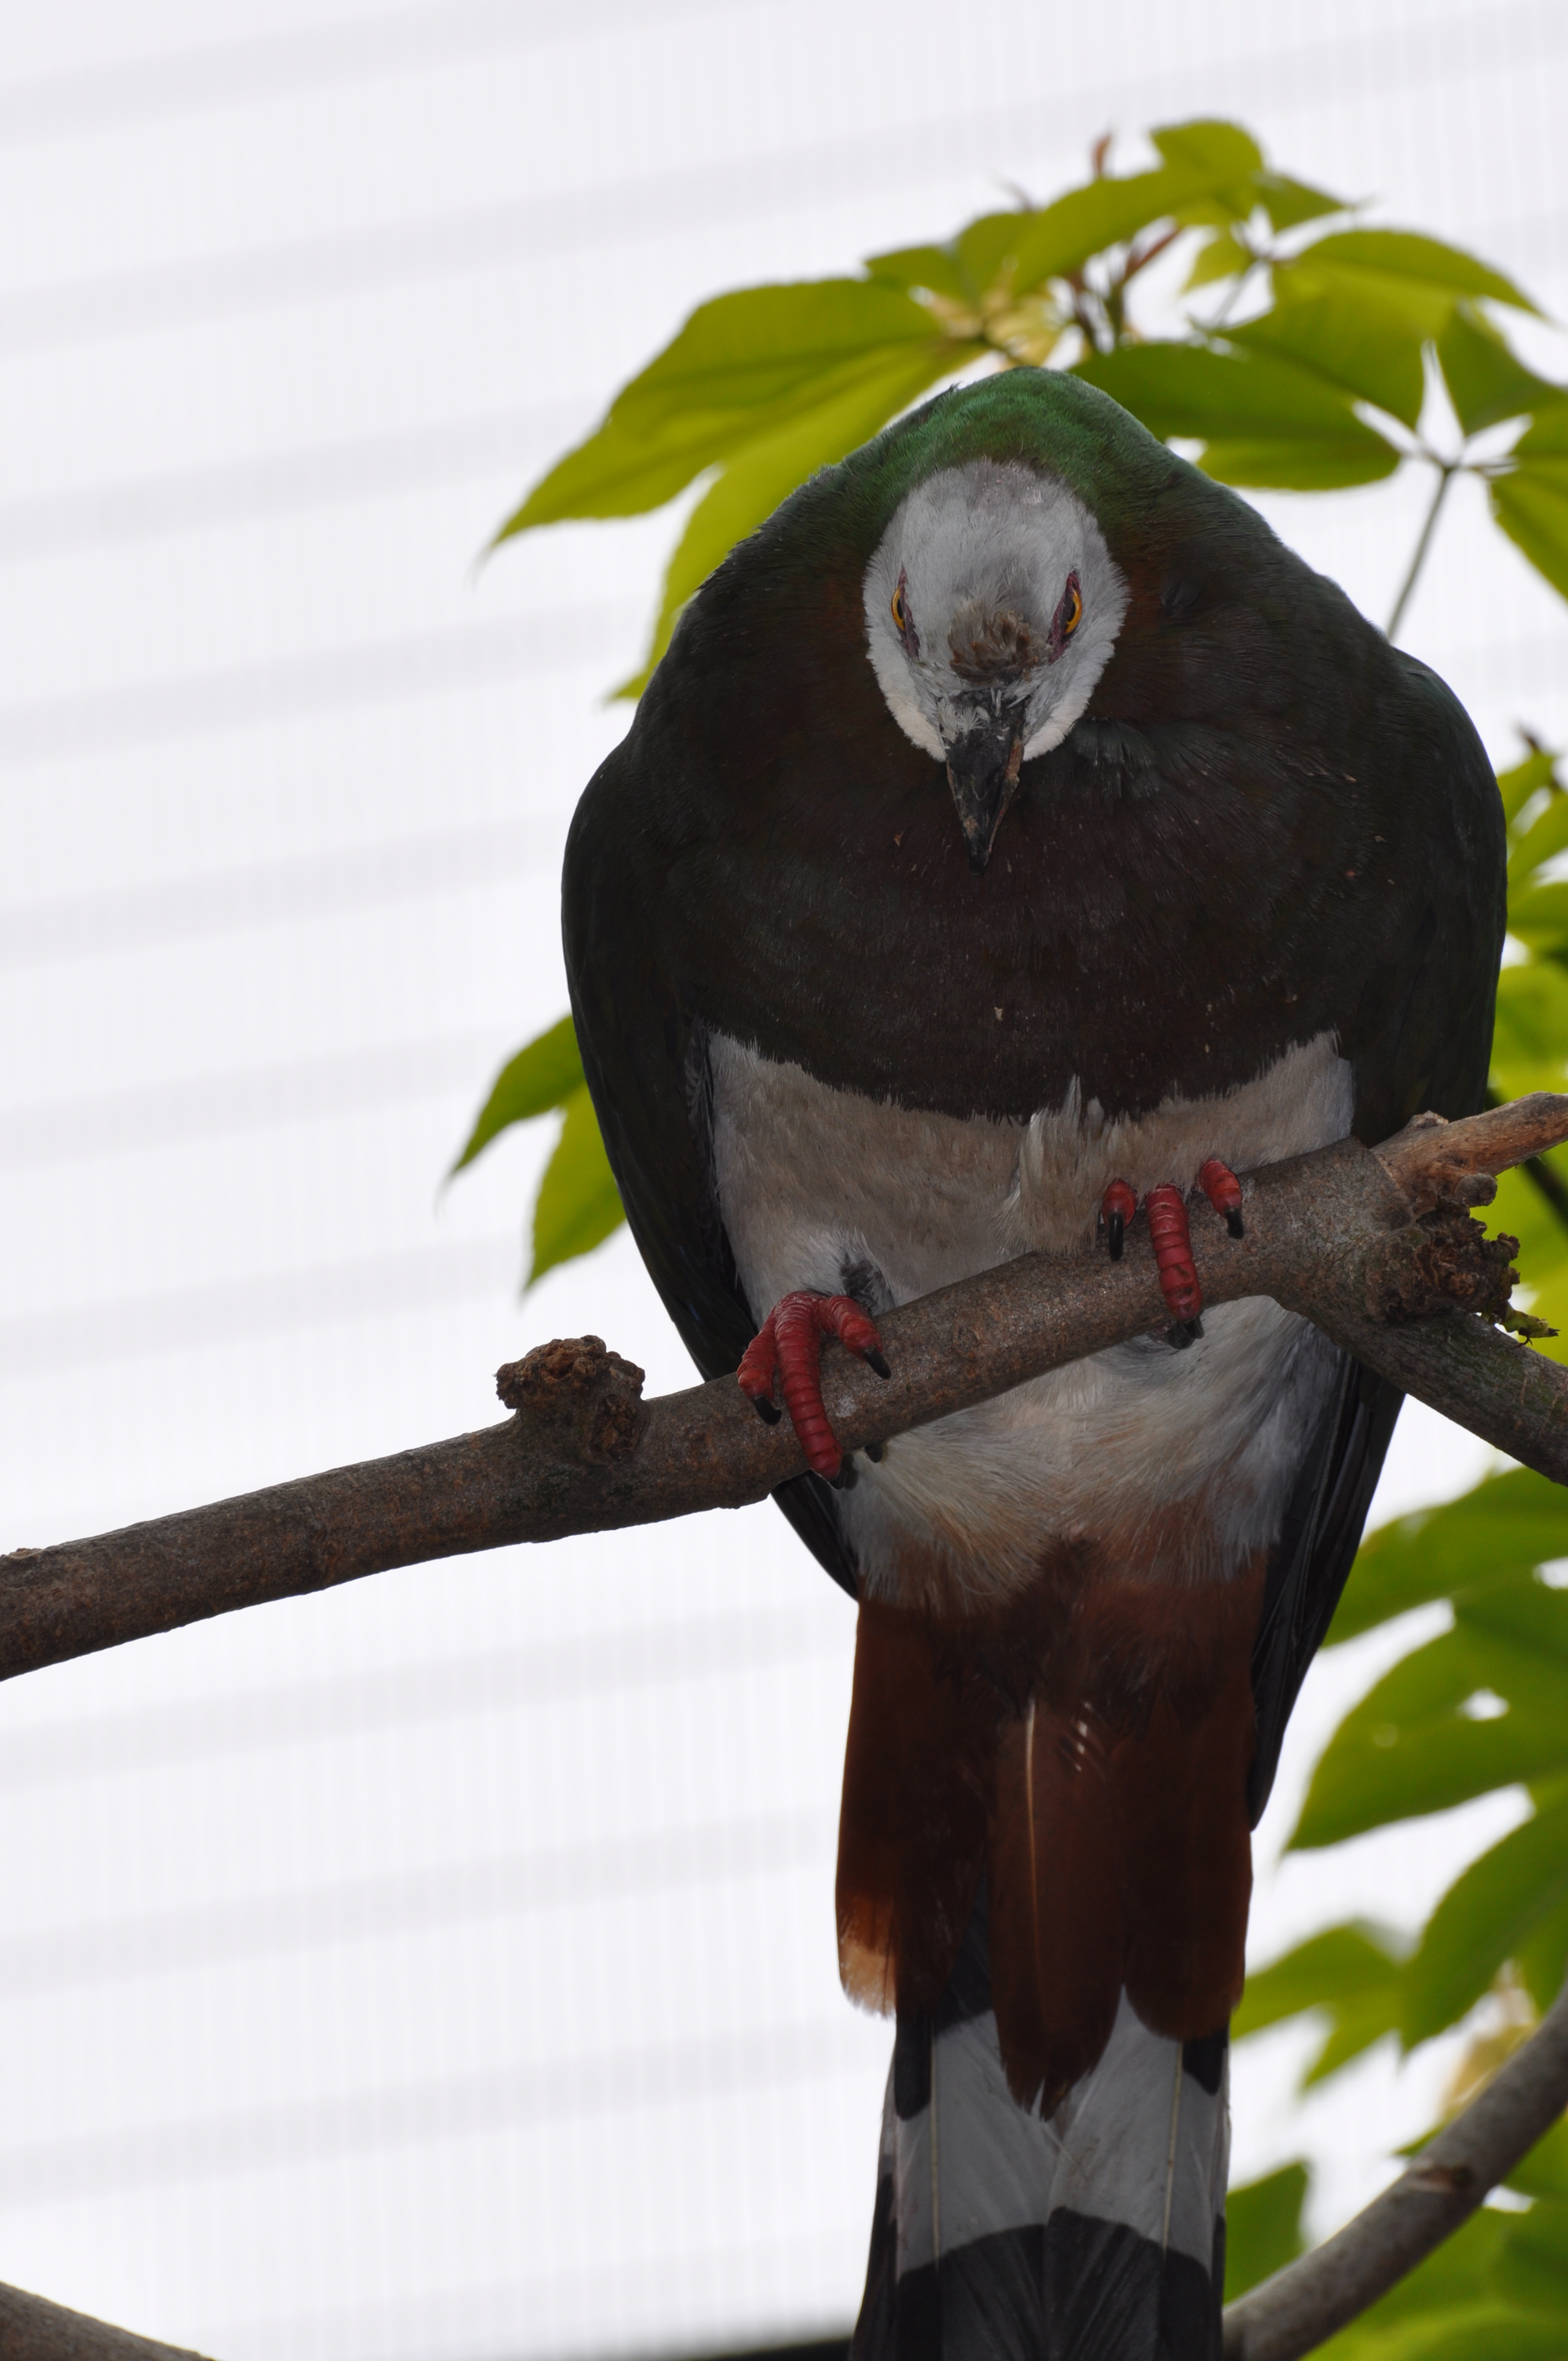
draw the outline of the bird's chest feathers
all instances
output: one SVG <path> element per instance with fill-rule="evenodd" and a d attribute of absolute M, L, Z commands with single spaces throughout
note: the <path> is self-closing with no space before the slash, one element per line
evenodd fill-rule
<path fill-rule="evenodd" d="M 1241 1170 L 1344 1137 L 1352 1109 L 1352 1074 L 1327 1035 L 1288 1050 L 1255 1080 L 1214 1098 L 1169 1097 L 1144 1116 L 1111 1121 L 1072 1086 L 1062 1104 L 1021 1122 L 919 1112 L 837 1088 L 717 1032 L 710 1038 L 714 1172 L 720 1211 L 753 1314 L 797 1287 L 854 1293 L 874 1314 L 1033 1248 L 1059 1253 L 1091 1241 L 1100 1198 L 1112 1178 L 1127 1179 L 1140 1196 L 1164 1180 L 1190 1189 L 1204 1159 L 1217 1155 Z M 992 1596 L 1022 1586 L 1053 1541 L 1121 1551 L 1157 1573 L 1225 1575 L 1275 1539 L 1290 1477 L 1332 1364 L 1312 1331 L 1260 1299 L 1213 1309 L 1199 1343 L 1179 1354 L 1157 1336 L 1107 1352 L 891 1444 L 882 1465 L 866 1465 L 839 1508 L 870 1586 L 886 1596 Z"/>

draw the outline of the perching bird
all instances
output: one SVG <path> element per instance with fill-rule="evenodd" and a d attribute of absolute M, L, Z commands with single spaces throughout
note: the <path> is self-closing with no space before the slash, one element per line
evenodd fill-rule
<path fill-rule="evenodd" d="M 1399 1398 L 1269 1300 L 1200 1311 L 1205 1243 L 1245 1216 L 1234 1173 L 1347 1135 L 1376 1143 L 1426 1107 L 1457 1117 L 1481 1104 L 1503 927 L 1503 821 L 1492 771 L 1458 702 L 1279 542 L 1259 515 L 1071 376 L 1022 368 L 938 397 L 792 495 L 695 597 L 625 738 L 583 796 L 566 851 L 564 932 L 583 1062 L 633 1235 L 703 1373 L 735 1372 L 765 1416 L 779 1389 L 815 1468 L 776 1496 L 798 1532 L 860 1605 L 837 1882 L 841 1972 L 854 1998 L 897 2014 L 859 2361 L 1196 2361 L 1217 2354 L 1226 2158 L 1226 2025 L 1242 1988 L 1250 1847 L 1294 1698 L 1348 1573 Z M 879 1312 L 1028 1249 L 1113 1251 L 1141 1212 L 1157 1239 L 1169 1326 L 841 1464 L 814 1376 L 825 1330 L 875 1361 Z"/>

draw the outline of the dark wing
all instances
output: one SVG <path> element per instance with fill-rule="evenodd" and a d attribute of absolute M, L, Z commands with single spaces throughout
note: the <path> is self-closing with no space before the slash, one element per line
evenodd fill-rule
<path fill-rule="evenodd" d="M 1431 812 L 1419 884 L 1426 901 L 1413 933 L 1420 952 L 1369 982 L 1353 1049 L 1357 1083 L 1356 1132 L 1369 1146 L 1392 1134 L 1419 1111 L 1431 1110 L 1456 1119 L 1484 1104 L 1506 907 L 1506 848 L 1500 803 L 1491 768 L 1465 713 L 1442 681 L 1413 659 L 1398 656 L 1400 789 Z M 1268 1799 L 1290 1710 L 1343 1591 L 1403 1398 L 1398 1388 L 1343 1356 L 1340 1380 L 1301 1466 L 1270 1565 L 1253 1664 L 1258 1740 L 1248 1797 L 1255 1826 Z"/>
<path fill-rule="evenodd" d="M 636 749 L 625 743 L 608 759 L 582 797 L 568 839 L 563 882 L 563 924 L 572 1006 L 585 1072 L 631 1231 L 655 1286 L 698 1369 L 707 1378 L 732 1372 L 768 1308 L 748 1305 L 719 1212 L 712 1165 L 712 1091 L 706 1025 L 688 1006 L 651 927 L 649 878 L 639 871 L 640 832 L 628 825 L 628 771 L 637 764 Z M 807 1472 L 779 1488 L 773 1497 L 818 1562 L 853 1597 L 858 1587 L 854 1559 L 839 1531 L 832 1488 Z"/>
<path fill-rule="evenodd" d="M 1404 1397 L 1398 1389 L 1346 1356 L 1340 1356 L 1340 1377 L 1297 1478 L 1269 1567 L 1252 1667 L 1258 1741 L 1247 1791 L 1251 1821 L 1255 1827 L 1268 1801 L 1289 1716 L 1310 1665 L 1328 1630 L 1359 1547 L 1362 1531 Z"/>

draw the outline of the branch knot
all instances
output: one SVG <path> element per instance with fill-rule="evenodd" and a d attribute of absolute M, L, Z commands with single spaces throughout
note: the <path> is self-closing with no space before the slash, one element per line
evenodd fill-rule
<path fill-rule="evenodd" d="M 551 1426 L 564 1455 L 583 1462 L 613 1462 L 630 1457 L 641 1444 L 650 1413 L 641 1395 L 645 1371 L 606 1348 L 602 1339 L 592 1335 L 573 1339 L 557 1339 L 532 1350 L 521 1360 L 499 1367 L 495 1385 L 501 1402 L 516 1412 Z"/>
<path fill-rule="evenodd" d="M 1519 1240 L 1504 1234 L 1487 1239 L 1484 1225 L 1453 1204 L 1442 1204 L 1402 1230 L 1375 1259 L 1368 1272 L 1366 1301 L 1372 1317 L 1390 1323 L 1406 1323 L 1456 1310 L 1473 1312 L 1494 1323 L 1510 1311 L 1510 1294 L 1519 1277 L 1511 1260 L 1519 1251 Z"/>

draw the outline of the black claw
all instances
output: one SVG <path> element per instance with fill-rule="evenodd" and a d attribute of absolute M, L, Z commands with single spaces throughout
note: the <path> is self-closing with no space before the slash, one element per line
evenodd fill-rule
<path fill-rule="evenodd" d="M 1124 1218 L 1120 1213 L 1113 1213 L 1106 1217 L 1107 1242 L 1110 1257 L 1113 1261 L 1119 1261 L 1123 1256 L 1125 1226 Z"/>
<path fill-rule="evenodd" d="M 883 1354 L 879 1349 L 872 1349 L 866 1352 L 863 1356 L 866 1362 L 880 1378 L 886 1380 L 891 1379 L 891 1368 Z"/>
<path fill-rule="evenodd" d="M 1245 1236 L 1245 1224 L 1244 1218 L 1239 1209 L 1233 1209 L 1226 1213 L 1227 1229 L 1231 1237 L 1239 1240 Z"/>
<path fill-rule="evenodd" d="M 781 1410 L 769 1397 L 749 1396 L 757 1413 L 763 1422 L 771 1426 L 780 1423 L 782 1414 Z"/>
<path fill-rule="evenodd" d="M 857 1480 L 857 1474 L 852 1455 L 847 1452 L 843 1455 L 839 1471 L 836 1477 L 828 1479 L 834 1490 L 844 1491 L 852 1488 Z"/>
<path fill-rule="evenodd" d="M 885 1456 L 885 1444 L 879 1442 L 867 1444 L 864 1448 L 865 1457 L 874 1464 L 881 1464 Z"/>
<path fill-rule="evenodd" d="M 1185 1350 L 1203 1336 L 1201 1317 L 1190 1322 L 1172 1323 L 1166 1332 L 1167 1341 L 1173 1349 Z"/>

